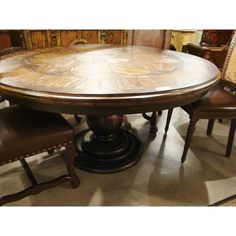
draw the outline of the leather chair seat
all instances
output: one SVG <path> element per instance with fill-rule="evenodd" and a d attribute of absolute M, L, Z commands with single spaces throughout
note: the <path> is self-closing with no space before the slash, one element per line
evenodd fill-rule
<path fill-rule="evenodd" d="M 193 108 L 198 110 L 205 111 L 212 111 L 210 110 L 218 111 L 216 110 L 222 111 L 222 109 L 225 111 L 232 112 L 236 113 L 236 96 L 233 95 L 223 89 L 222 87 L 218 86 L 209 91 L 207 95 L 206 95 L 196 102 L 192 104 L 195 107 Z"/>
<path fill-rule="evenodd" d="M 64 118 L 59 114 L 38 111 L 20 107 L 15 105 L 0 110 L 0 165 L 4 164 L 21 159 L 39 153 L 52 150 L 59 147 L 64 146 L 64 144 L 69 142 L 72 143 L 73 141 L 74 130 Z M 42 151 L 42 145 L 44 148 Z"/>

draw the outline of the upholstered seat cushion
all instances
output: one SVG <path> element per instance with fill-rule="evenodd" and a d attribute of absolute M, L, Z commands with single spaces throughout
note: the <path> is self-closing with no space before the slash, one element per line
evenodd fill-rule
<path fill-rule="evenodd" d="M 212 110 L 217 111 L 217 110 L 221 111 L 223 109 L 225 112 L 226 110 L 229 111 L 236 112 L 236 96 L 226 91 L 222 88 L 219 86 L 217 86 L 209 91 L 206 95 L 196 102 L 192 104 L 196 110 L 205 110 L 210 111 Z"/>
<path fill-rule="evenodd" d="M 63 146 L 67 143 L 73 141 L 74 130 L 64 118 L 59 114 L 38 111 L 20 107 L 14 105 L 0 110 L 0 165 L 3 164 L 45 151 L 51 150 L 53 148 Z"/>

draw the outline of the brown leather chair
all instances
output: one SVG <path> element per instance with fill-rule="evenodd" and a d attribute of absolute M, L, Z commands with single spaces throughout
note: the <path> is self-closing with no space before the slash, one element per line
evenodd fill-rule
<path fill-rule="evenodd" d="M 14 194 L 0 197 L 0 205 L 6 204 L 6 203 L 18 200 L 30 195 L 38 193 L 46 189 L 53 187 L 66 181 L 70 181 L 73 188 L 79 187 L 79 180 L 74 171 L 74 160 L 75 156 L 74 137 L 74 130 L 63 117 L 59 114 L 37 111 L 12 105 L 12 106 L 6 108 L 0 109 L 0 166 L 16 161 L 20 161 L 30 181 L 32 186 Z M 69 174 L 61 176 L 53 180 L 38 184 L 25 159 L 30 156 L 44 152 L 53 153 L 55 149 L 63 148 L 61 147 L 65 147 L 65 151 L 67 155 L 66 163 Z M 0 57 L 4 55 L 18 51 L 23 49 L 19 47 L 12 47 L 0 51 Z M 1 96 L 3 101 L 5 96 Z"/>
<path fill-rule="evenodd" d="M 230 119 L 231 121 L 226 153 L 225 156 L 230 157 L 236 126 L 236 85 L 226 80 L 226 72 L 228 68 L 229 62 L 234 50 L 236 42 L 236 32 L 235 32 L 232 39 L 227 55 L 222 72 L 222 76 L 220 81 L 216 87 L 212 89 L 202 98 L 196 102 L 182 107 L 189 115 L 190 121 L 188 128 L 184 149 L 181 160 L 183 163 L 186 159 L 186 156 L 191 143 L 191 139 L 195 129 L 196 124 L 199 119 L 209 119 L 207 131 L 207 135 L 211 135 L 215 119 Z M 165 130 L 167 133 L 173 110 L 171 108 L 168 112 L 167 120 Z"/>
<path fill-rule="evenodd" d="M 14 194 L 0 197 L 0 205 L 6 204 L 6 203 L 18 200 L 30 195 L 39 193 L 44 190 L 60 184 L 66 181 L 70 182 L 72 187 L 75 188 L 79 186 L 79 180 L 74 170 L 75 147 L 74 144 L 74 130 L 64 118 L 59 114 L 37 111 L 13 105 L 2 109 L 0 109 L 0 166 L 16 161 L 20 161 L 32 185 L 32 186 Z M 68 173 L 48 182 L 38 183 L 32 173 L 25 159 L 30 156 L 45 152 L 51 153 L 56 149 L 60 149 L 65 146 L 65 151 L 67 155 L 66 164 L 68 171 Z"/>
<path fill-rule="evenodd" d="M 198 56 L 206 59 L 212 62 L 221 70 L 224 64 L 225 59 L 227 54 L 228 47 L 232 36 L 233 30 L 203 30 L 202 38 L 200 44 L 195 44 L 191 43 L 187 44 L 187 52 L 190 54 Z"/>

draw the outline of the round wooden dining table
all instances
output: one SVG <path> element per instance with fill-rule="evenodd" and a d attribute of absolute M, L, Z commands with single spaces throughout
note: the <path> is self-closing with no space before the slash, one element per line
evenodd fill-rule
<path fill-rule="evenodd" d="M 49 112 L 86 115 L 89 128 L 76 136 L 76 144 L 78 151 L 78 155 L 76 159 L 76 164 L 79 168 L 89 171 L 103 173 L 109 173 L 123 170 L 137 163 L 142 153 L 142 146 L 138 138 L 131 133 L 122 129 L 123 115 L 128 114 L 151 112 L 171 108 L 193 102 L 206 94 L 209 89 L 217 83 L 220 76 L 219 71 L 215 65 L 204 59 L 191 55 L 168 50 L 162 51 L 156 48 L 140 46 L 125 46 L 89 45 L 89 46 L 50 48 L 16 52 L 2 57 L 0 61 L 0 92 L 9 100 L 22 106 Z"/>

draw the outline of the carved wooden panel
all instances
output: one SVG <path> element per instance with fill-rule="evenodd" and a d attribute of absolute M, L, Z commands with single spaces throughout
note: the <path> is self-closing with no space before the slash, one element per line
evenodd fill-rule
<path fill-rule="evenodd" d="M 81 38 L 86 40 L 89 42 L 87 43 L 93 44 L 97 44 L 98 42 L 98 30 L 82 30 L 81 33 Z"/>
<path fill-rule="evenodd" d="M 124 30 L 24 30 L 23 35 L 24 35 L 25 49 L 33 49 L 49 47 L 53 47 L 68 46 L 77 41 L 79 42 L 93 44 L 103 43 L 108 44 L 119 44 L 121 45 L 126 44 L 126 35 Z"/>
<path fill-rule="evenodd" d="M 101 35 L 101 41 L 102 39 L 103 43 L 110 44 L 120 44 L 118 45 L 126 44 L 123 39 L 123 38 L 125 35 L 123 30 L 102 30 Z"/>
<path fill-rule="evenodd" d="M 47 32 L 45 31 L 32 31 L 30 36 L 31 36 L 32 49 L 33 48 L 43 48 L 48 47 L 47 34 Z"/>
<path fill-rule="evenodd" d="M 56 45 L 59 46 L 66 46 L 70 45 L 72 41 L 80 37 L 79 36 L 79 35 L 77 30 L 66 30 L 64 31 L 60 31 L 60 45 Z"/>

